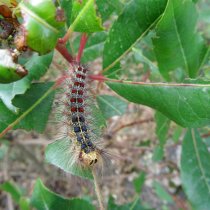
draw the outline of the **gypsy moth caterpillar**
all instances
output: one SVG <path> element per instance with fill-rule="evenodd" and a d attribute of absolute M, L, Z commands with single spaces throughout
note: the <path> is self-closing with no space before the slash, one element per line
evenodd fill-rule
<path fill-rule="evenodd" d="M 66 77 L 62 95 L 65 97 L 60 101 L 61 107 L 60 106 L 61 119 L 62 123 L 65 128 L 64 132 L 66 137 L 71 141 L 71 146 L 68 151 L 69 151 L 69 165 L 78 165 L 78 167 L 90 168 L 101 163 L 102 163 L 102 155 L 103 151 L 99 142 L 100 137 L 96 134 L 99 132 L 95 132 L 95 127 L 92 122 L 95 120 L 90 118 L 92 118 L 93 99 L 89 95 L 87 80 L 88 68 L 85 66 L 75 62 L 72 66 L 72 77 Z M 91 101 L 91 106 L 88 105 L 88 100 Z"/>

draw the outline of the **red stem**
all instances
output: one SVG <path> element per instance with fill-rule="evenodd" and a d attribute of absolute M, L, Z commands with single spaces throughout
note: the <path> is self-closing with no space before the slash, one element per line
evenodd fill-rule
<path fill-rule="evenodd" d="M 88 35 L 85 33 L 83 34 L 82 34 L 80 42 L 80 46 L 78 52 L 78 54 L 76 60 L 78 62 L 80 62 L 84 49 L 88 39 Z"/>
<path fill-rule="evenodd" d="M 58 42 L 56 46 L 56 48 L 61 54 L 69 63 L 73 63 L 74 58 L 73 57 L 68 51 L 66 47 L 62 44 L 61 44 Z"/>

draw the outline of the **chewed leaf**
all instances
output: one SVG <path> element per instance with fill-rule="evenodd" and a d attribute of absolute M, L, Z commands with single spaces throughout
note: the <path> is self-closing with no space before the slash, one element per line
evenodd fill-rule
<path fill-rule="evenodd" d="M 63 197 L 51 191 L 47 188 L 44 185 L 40 179 L 39 178 L 36 182 L 32 196 L 31 201 L 31 205 L 37 209 L 40 210 L 77 210 L 81 209 L 90 210 L 95 210 L 95 209 L 90 203 L 85 200 L 77 198 L 73 198 L 69 199 Z"/>
<path fill-rule="evenodd" d="M 20 8 L 24 18 L 24 26 L 27 33 L 26 37 L 28 46 L 41 54 L 44 54 L 52 50 L 55 46 L 60 32 L 59 31 L 64 25 L 65 24 L 57 21 L 56 20 L 56 8 L 51 0 L 29 0 L 20 3 Z"/>
<path fill-rule="evenodd" d="M 83 177 L 89 179 L 93 179 L 91 170 L 87 168 L 83 168 L 81 165 L 77 165 L 77 160 L 75 161 L 72 159 L 75 158 L 73 152 L 75 151 L 71 151 L 71 146 L 72 148 L 71 141 L 72 140 L 65 138 L 62 139 L 56 140 L 56 141 L 48 145 L 47 149 L 45 154 L 47 162 L 48 162 L 60 168 L 66 172 L 70 173 L 77 176 Z M 74 162 L 72 165 L 72 161 Z"/>
<path fill-rule="evenodd" d="M 72 25 L 70 26 L 72 31 L 82 32 L 89 33 L 105 30 L 104 29 L 102 26 L 101 19 L 96 15 L 96 11 L 95 4 L 94 0 L 83 0 L 82 3 L 79 1 L 74 1 L 73 5 L 72 14 Z"/>
<path fill-rule="evenodd" d="M 124 81 L 123 83 L 107 82 L 110 88 L 123 97 L 132 102 L 145 105 L 155 109 L 159 111 L 170 119 L 174 121 L 180 125 L 184 127 L 199 127 L 210 124 L 210 84 L 178 84 L 156 83 L 136 83 L 128 82 Z"/>
<path fill-rule="evenodd" d="M 9 50 L 4 49 L 0 49 L 0 83 L 10 83 L 19 80 L 28 74 L 28 71 L 19 64 L 18 64 L 14 62 L 11 54 Z"/>

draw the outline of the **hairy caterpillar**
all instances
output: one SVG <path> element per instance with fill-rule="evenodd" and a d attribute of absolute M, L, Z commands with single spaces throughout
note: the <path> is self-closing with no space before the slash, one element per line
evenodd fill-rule
<path fill-rule="evenodd" d="M 87 80 L 88 68 L 78 63 L 74 63 L 73 68 L 73 72 L 71 78 L 67 77 L 64 89 L 65 98 L 62 102 L 64 106 L 62 108 L 62 117 L 64 121 L 66 128 L 65 134 L 71 141 L 72 145 L 70 149 L 72 157 L 69 164 L 71 165 L 75 163 L 80 163 L 84 167 L 93 167 L 96 163 L 101 162 L 102 149 L 98 146 L 98 136 L 94 132 L 93 126 L 91 124 L 91 119 L 90 121 L 91 115 L 90 110 L 92 107 L 87 106 L 87 100 L 90 99 L 87 92 Z"/>

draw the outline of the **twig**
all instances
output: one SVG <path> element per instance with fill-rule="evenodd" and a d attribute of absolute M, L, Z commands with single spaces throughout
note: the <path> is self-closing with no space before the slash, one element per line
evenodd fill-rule
<path fill-rule="evenodd" d="M 35 139 L 37 140 L 32 139 L 18 140 L 16 142 L 17 144 L 26 145 L 37 145 L 46 146 L 50 143 L 52 142 L 50 141 L 45 140 L 41 138 L 39 139 Z"/>
<path fill-rule="evenodd" d="M 140 121 L 134 121 L 120 126 L 113 131 L 112 132 L 113 136 L 115 134 L 120 130 L 126 127 L 128 127 L 139 124 L 147 123 L 153 121 L 153 119 L 151 118 L 147 118 L 149 119 L 138 120 Z"/>
<path fill-rule="evenodd" d="M 104 207 L 103 206 L 101 194 L 98 182 L 98 180 L 95 170 L 95 168 L 93 168 L 92 172 L 94 180 L 95 190 L 98 200 L 100 208 L 100 210 L 104 210 Z"/>

